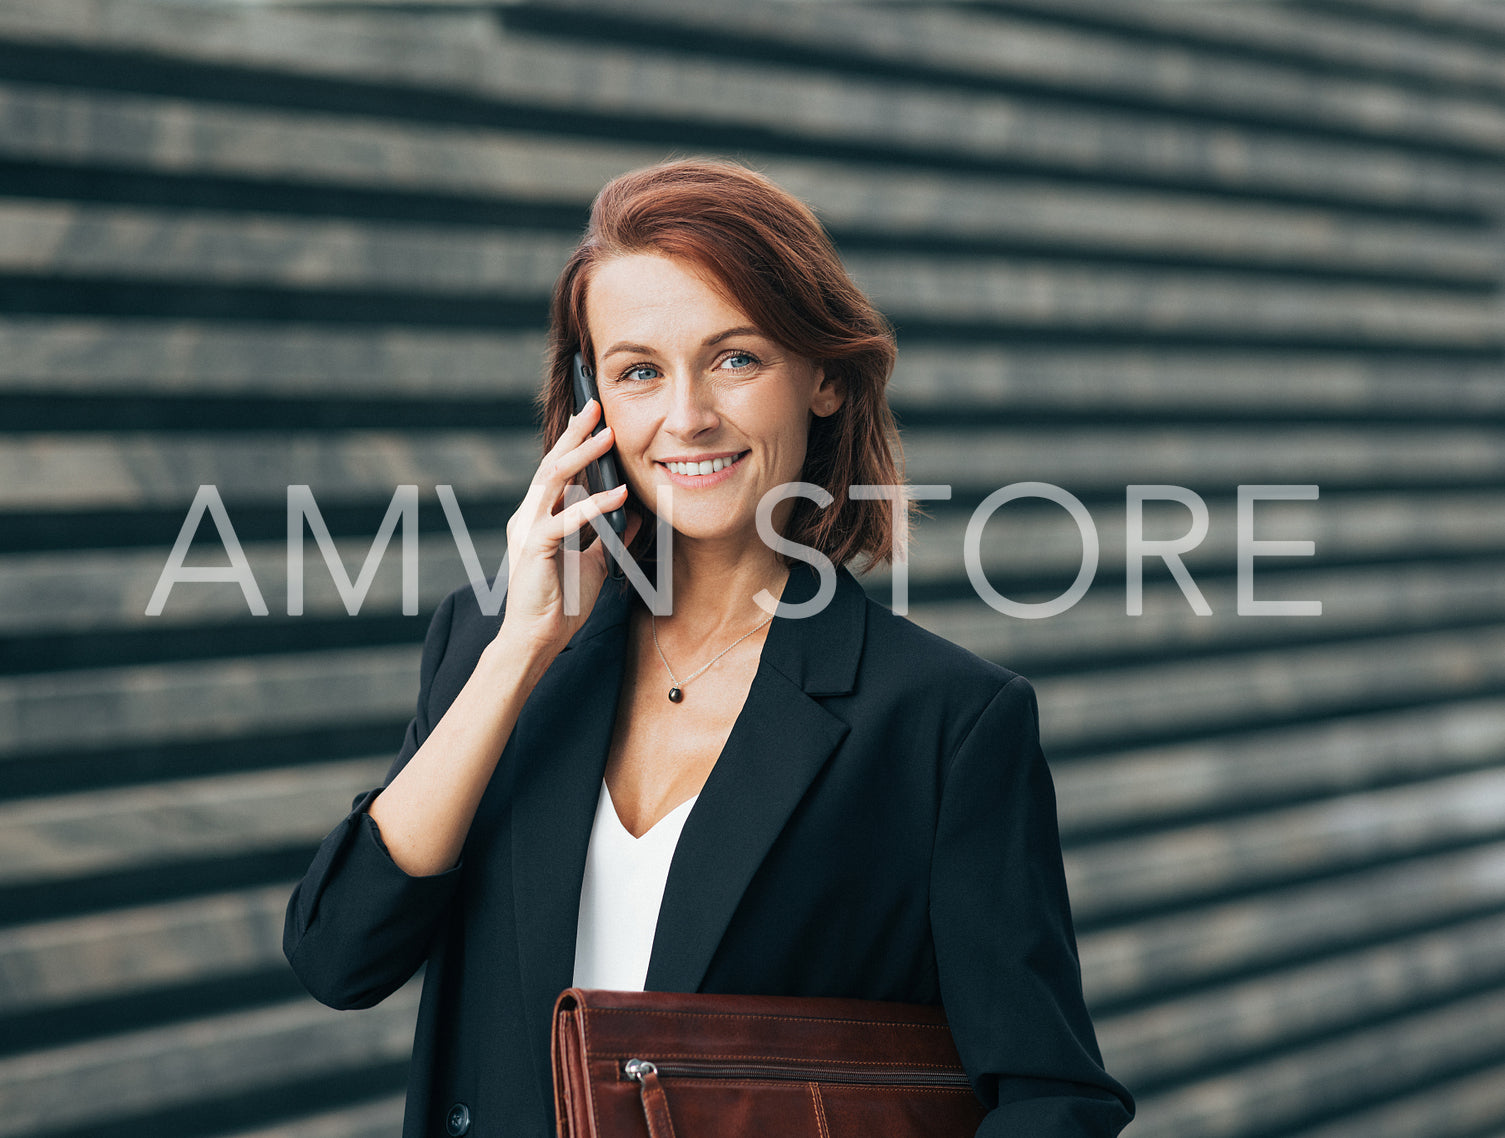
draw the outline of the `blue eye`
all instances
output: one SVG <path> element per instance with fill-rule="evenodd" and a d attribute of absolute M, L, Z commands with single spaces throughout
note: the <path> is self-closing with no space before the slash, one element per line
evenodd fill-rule
<path fill-rule="evenodd" d="M 757 365 L 759 360 L 748 352 L 735 352 L 723 361 L 723 366 L 729 366 L 729 370 L 746 370 Z M 744 361 L 739 364 L 735 361 Z"/>
<path fill-rule="evenodd" d="M 644 381 L 658 377 L 658 369 L 651 365 L 641 364 L 632 366 L 624 371 L 621 376 L 622 379 Z M 653 373 L 646 376 L 640 373 Z"/>

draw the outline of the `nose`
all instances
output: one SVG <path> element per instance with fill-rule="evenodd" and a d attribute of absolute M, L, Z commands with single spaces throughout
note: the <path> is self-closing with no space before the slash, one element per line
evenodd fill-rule
<path fill-rule="evenodd" d="M 673 378 L 668 390 L 669 405 L 666 411 L 663 426 L 666 431 L 678 438 L 688 441 L 714 430 L 720 425 L 710 384 L 699 380 L 693 375 L 682 372 Z"/>

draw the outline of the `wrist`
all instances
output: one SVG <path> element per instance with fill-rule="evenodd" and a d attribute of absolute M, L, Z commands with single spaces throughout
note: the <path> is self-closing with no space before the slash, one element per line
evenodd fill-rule
<path fill-rule="evenodd" d="M 560 651 L 560 646 L 553 646 L 533 638 L 517 634 L 505 624 L 482 652 L 480 664 L 493 683 L 517 687 L 525 695 L 532 689 Z"/>

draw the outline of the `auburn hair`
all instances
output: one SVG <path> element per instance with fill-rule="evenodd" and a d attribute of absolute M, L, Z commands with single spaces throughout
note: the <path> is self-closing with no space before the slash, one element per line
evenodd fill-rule
<path fill-rule="evenodd" d="M 897 537 L 892 504 L 885 500 L 852 500 L 846 488 L 860 484 L 899 486 L 902 482 L 902 450 L 886 391 L 897 353 L 893 328 L 850 278 L 814 211 L 762 174 L 731 161 L 685 158 L 626 173 L 606 184 L 594 200 L 586 232 L 557 280 L 551 300 L 548 369 L 539 398 L 545 452 L 560 438 L 573 411 L 572 358 L 577 351 L 595 360 L 586 314 L 586 296 L 595 267 L 628 254 L 658 254 L 692 265 L 764 334 L 787 350 L 819 365 L 845 394 L 840 408 L 830 416 L 812 418 L 801 480 L 822 486 L 834 499 L 827 509 L 797 496 L 782 537 L 819 550 L 838 566 L 865 555 L 862 571 L 892 558 Z M 636 555 L 652 540 L 651 510 L 633 496 L 632 504 L 646 521 L 633 544 Z M 907 527 L 909 508 L 898 512 Z"/>

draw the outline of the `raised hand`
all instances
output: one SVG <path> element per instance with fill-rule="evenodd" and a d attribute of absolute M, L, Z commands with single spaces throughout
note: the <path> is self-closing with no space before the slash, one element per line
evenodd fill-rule
<path fill-rule="evenodd" d="M 508 585 L 504 622 L 497 639 L 509 641 L 529 654 L 540 652 L 552 659 L 587 618 L 607 573 L 604 545 L 599 539 L 581 551 L 566 548 L 567 539 L 596 519 L 623 505 L 628 497 L 626 484 L 566 503 L 567 490 L 591 462 L 610 451 L 615 439 L 609 425 L 592 435 L 602 410 L 594 398 L 570 419 L 559 439 L 542 460 L 522 502 L 508 523 Z M 566 595 L 566 558 L 579 558 L 579 601 Z M 631 513 L 624 541 L 631 540 L 642 520 Z"/>

